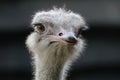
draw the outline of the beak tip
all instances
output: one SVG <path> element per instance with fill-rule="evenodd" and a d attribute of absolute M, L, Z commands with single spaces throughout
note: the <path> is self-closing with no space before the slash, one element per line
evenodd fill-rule
<path fill-rule="evenodd" d="M 73 37 L 68 37 L 68 40 L 65 41 L 71 44 L 76 44 L 77 43 L 77 39 Z"/>

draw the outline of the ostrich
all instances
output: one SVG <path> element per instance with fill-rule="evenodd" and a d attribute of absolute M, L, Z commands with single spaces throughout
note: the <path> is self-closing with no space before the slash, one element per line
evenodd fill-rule
<path fill-rule="evenodd" d="M 36 13 L 33 17 L 31 24 L 34 31 L 27 37 L 26 44 L 29 50 L 32 54 L 33 63 L 34 67 L 34 80 L 65 80 L 68 71 L 72 62 L 77 59 L 81 52 L 84 50 L 85 42 L 81 36 L 81 31 L 87 29 L 86 23 L 82 16 L 69 10 L 66 10 L 62 8 L 56 8 L 46 11 L 40 11 Z"/>

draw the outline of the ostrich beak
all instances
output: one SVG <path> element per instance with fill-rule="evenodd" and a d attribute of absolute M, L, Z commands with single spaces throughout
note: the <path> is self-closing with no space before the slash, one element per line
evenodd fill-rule
<path fill-rule="evenodd" d="M 73 34 L 69 32 L 69 33 L 66 34 L 62 36 L 49 35 L 48 37 L 51 43 L 58 42 L 59 42 L 69 45 L 75 45 L 77 43 L 77 39 Z"/>
<path fill-rule="evenodd" d="M 73 32 L 68 32 L 62 36 L 61 35 L 61 39 L 65 41 L 69 44 L 75 45 L 78 41 L 76 37 Z"/>
<path fill-rule="evenodd" d="M 50 41 L 50 43 L 60 42 L 64 44 L 67 44 L 67 42 L 61 39 L 60 38 L 60 37 L 53 35 L 48 35 L 47 37 Z"/>

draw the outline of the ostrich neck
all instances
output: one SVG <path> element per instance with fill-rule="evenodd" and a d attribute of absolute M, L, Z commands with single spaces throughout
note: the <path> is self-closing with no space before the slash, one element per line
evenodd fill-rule
<path fill-rule="evenodd" d="M 72 49 L 71 46 L 66 46 L 63 44 L 55 43 L 52 45 L 51 43 L 51 46 L 46 49 L 46 50 L 38 52 L 40 54 L 36 54 L 34 55 L 35 61 L 34 60 L 35 64 L 35 70 L 36 68 L 35 73 L 35 80 L 64 80 L 66 76 L 65 72 L 66 72 L 67 69 L 68 71 L 69 65 L 72 63 L 69 63 L 70 59 L 71 54 L 72 56 L 73 51 L 70 49 Z"/>
<path fill-rule="evenodd" d="M 35 76 L 35 80 L 63 80 L 63 74 L 62 76 L 63 73 L 64 61 L 60 59 L 61 60 L 57 59 L 56 60 L 54 59 L 55 60 L 48 59 L 48 62 L 47 60 L 43 60 L 46 62 L 41 62 L 41 61 L 38 57 L 38 60 L 34 62 L 38 62 L 34 64 L 36 64 Z"/>

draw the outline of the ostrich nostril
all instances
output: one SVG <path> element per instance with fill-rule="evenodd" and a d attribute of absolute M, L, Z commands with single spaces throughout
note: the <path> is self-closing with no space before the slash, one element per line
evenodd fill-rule
<path fill-rule="evenodd" d="M 68 37 L 68 42 L 73 43 L 77 43 L 77 39 L 76 39 L 73 37 Z"/>
<path fill-rule="evenodd" d="M 62 36 L 63 34 L 64 33 L 59 33 L 59 36 Z"/>

